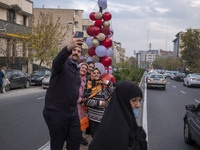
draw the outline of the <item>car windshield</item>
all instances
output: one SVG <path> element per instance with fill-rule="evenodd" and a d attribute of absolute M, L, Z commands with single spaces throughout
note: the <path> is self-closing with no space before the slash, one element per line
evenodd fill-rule
<path fill-rule="evenodd" d="M 163 79 L 163 76 L 161 75 L 151 75 L 150 78 L 156 78 Z"/>
<path fill-rule="evenodd" d="M 195 74 L 191 74 L 191 77 L 196 78 L 200 78 L 200 75 Z"/>
<path fill-rule="evenodd" d="M 44 76 L 45 75 L 45 71 L 39 70 L 41 71 L 35 71 L 34 70 L 33 75 Z"/>
<path fill-rule="evenodd" d="M 181 76 L 185 76 L 185 73 L 179 73 L 176 75 Z"/>
<path fill-rule="evenodd" d="M 13 73 L 11 71 L 7 71 L 9 72 L 6 72 L 5 76 L 8 77 Z"/>

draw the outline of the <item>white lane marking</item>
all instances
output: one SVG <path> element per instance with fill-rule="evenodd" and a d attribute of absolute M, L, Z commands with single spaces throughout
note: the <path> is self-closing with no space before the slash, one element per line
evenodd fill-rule
<path fill-rule="evenodd" d="M 145 81 L 145 88 L 144 95 L 143 110 L 143 122 L 142 120 L 144 130 L 146 131 L 146 138 L 148 142 L 148 132 L 147 117 L 147 86 L 146 88 L 147 85 Z"/>
<path fill-rule="evenodd" d="M 48 142 L 43 146 L 38 149 L 39 150 L 50 150 L 50 141 Z"/>
<path fill-rule="evenodd" d="M 174 89 L 175 88 L 177 87 L 173 85 Z"/>
<path fill-rule="evenodd" d="M 39 97 L 41 98 L 36 98 L 39 99 L 44 99 L 46 97 Z"/>
<path fill-rule="evenodd" d="M 200 103 L 200 101 L 195 99 L 196 102 L 199 103 Z"/>
<path fill-rule="evenodd" d="M 186 92 L 182 91 L 180 91 L 181 93 L 186 94 Z"/>

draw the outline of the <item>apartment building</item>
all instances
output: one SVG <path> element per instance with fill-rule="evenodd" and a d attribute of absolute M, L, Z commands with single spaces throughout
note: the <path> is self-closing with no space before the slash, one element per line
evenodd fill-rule
<path fill-rule="evenodd" d="M 126 49 L 124 48 L 122 48 L 121 43 L 117 42 L 113 42 L 112 49 L 113 49 L 113 53 L 112 64 L 115 65 L 116 63 L 120 63 L 126 60 L 126 55 L 125 57 Z"/>
<path fill-rule="evenodd" d="M 183 31 L 180 32 L 175 35 L 176 37 L 172 42 L 174 43 L 173 52 L 174 57 L 176 58 L 180 58 L 181 56 L 181 52 L 183 49 L 179 47 L 183 44 L 182 43 L 181 36 L 186 32 L 181 32 Z"/>
<path fill-rule="evenodd" d="M 25 46 L 16 42 L 18 38 L 24 38 L 17 35 L 17 32 L 24 32 L 24 28 L 29 26 L 29 18 L 32 16 L 33 12 L 33 2 L 29 0 L 1 0 L 0 3 L 0 66 L 6 66 L 10 68 L 20 69 L 26 72 L 30 72 L 28 71 L 31 70 L 31 64 L 27 61 L 25 59 L 28 55 L 28 51 Z"/>

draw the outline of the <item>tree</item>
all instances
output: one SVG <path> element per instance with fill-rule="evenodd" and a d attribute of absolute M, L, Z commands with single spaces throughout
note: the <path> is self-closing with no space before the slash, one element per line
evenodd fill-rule
<path fill-rule="evenodd" d="M 28 60 L 35 61 L 40 61 L 39 65 L 41 66 L 42 64 L 45 65 L 50 66 L 53 60 L 61 48 L 61 44 L 63 41 L 67 31 L 68 30 L 66 26 L 62 27 L 61 28 L 60 19 L 59 17 L 55 23 L 54 23 L 53 19 L 53 15 L 49 12 L 45 14 L 45 13 L 40 12 L 39 19 L 38 17 L 37 23 L 35 20 L 37 19 L 33 18 L 32 18 L 31 22 L 31 26 L 32 30 L 30 31 L 26 30 L 26 34 L 20 33 L 19 32 L 20 36 L 25 36 L 25 39 L 21 39 L 26 45 L 28 49 Z"/>
<path fill-rule="evenodd" d="M 186 33 L 181 36 L 181 39 L 183 43 L 180 47 L 183 49 L 181 53 L 181 60 L 187 62 L 187 64 L 193 72 L 194 71 L 198 71 L 199 73 L 200 61 L 200 32 L 197 30 L 193 30 L 189 28 Z"/>

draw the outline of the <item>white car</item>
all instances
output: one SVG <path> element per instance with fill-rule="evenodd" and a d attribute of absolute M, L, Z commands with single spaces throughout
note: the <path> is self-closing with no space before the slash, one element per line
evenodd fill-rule
<path fill-rule="evenodd" d="M 171 78 L 173 81 L 176 76 L 178 72 L 176 71 L 172 72 L 171 72 L 170 76 L 170 80 Z"/>
<path fill-rule="evenodd" d="M 148 72 L 146 76 L 146 83 L 148 79 L 151 74 L 156 74 L 156 72 Z"/>
<path fill-rule="evenodd" d="M 42 85 L 43 89 L 47 89 L 49 86 L 50 79 L 51 75 L 47 75 L 43 78 L 42 83 Z"/>
<path fill-rule="evenodd" d="M 153 87 L 151 88 L 155 87 L 162 88 L 164 91 L 166 87 L 166 80 L 164 76 L 165 75 L 159 74 L 153 74 L 151 75 L 150 76 L 147 81 L 147 88 L 149 88 Z"/>
<path fill-rule="evenodd" d="M 189 87 L 192 86 L 200 86 L 200 75 L 196 74 L 189 74 L 185 77 L 187 78 L 184 78 L 183 86 L 184 85 L 185 87 L 185 85 Z"/>

